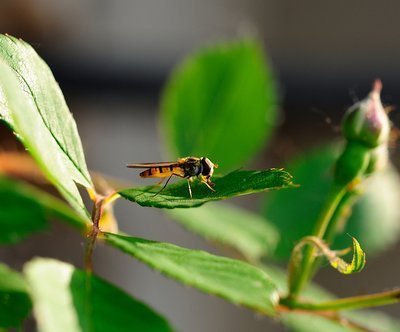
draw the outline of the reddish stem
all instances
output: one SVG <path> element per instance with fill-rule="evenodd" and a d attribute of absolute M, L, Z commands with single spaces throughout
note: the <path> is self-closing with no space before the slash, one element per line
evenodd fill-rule
<path fill-rule="evenodd" d="M 99 222 L 101 218 L 103 211 L 103 207 L 104 197 L 96 199 L 93 206 L 92 213 L 92 222 L 93 222 L 91 231 L 89 235 L 88 234 L 88 239 L 85 254 L 85 268 L 87 272 L 91 273 L 93 270 L 93 252 L 97 237 L 100 231 L 99 226 Z"/>

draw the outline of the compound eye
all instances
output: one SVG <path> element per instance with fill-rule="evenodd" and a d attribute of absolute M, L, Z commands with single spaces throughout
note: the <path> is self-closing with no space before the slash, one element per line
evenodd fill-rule
<path fill-rule="evenodd" d="M 203 168 L 202 173 L 203 176 L 208 177 L 210 176 L 211 171 L 212 167 L 209 163 L 209 160 L 206 158 L 204 158 L 201 160 Z"/>

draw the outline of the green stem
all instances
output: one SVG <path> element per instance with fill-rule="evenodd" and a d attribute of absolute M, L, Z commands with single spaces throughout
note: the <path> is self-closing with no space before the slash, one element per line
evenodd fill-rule
<path fill-rule="evenodd" d="M 325 233 L 324 240 L 328 243 L 332 243 L 336 237 L 337 233 L 344 229 L 347 221 L 351 213 L 351 210 L 353 206 L 357 201 L 359 197 L 359 192 L 356 190 L 346 190 L 346 192 L 342 198 L 333 216 Z"/>
<path fill-rule="evenodd" d="M 395 290 L 384 292 L 366 295 L 345 298 L 317 303 L 313 303 L 298 301 L 291 299 L 282 299 L 281 304 L 291 309 L 299 309 L 313 311 L 329 311 L 350 310 L 366 308 L 386 305 L 398 303 L 400 302 L 400 289 L 395 289 Z"/>
<path fill-rule="evenodd" d="M 343 230 L 350 215 L 352 207 L 356 201 L 359 195 L 358 191 L 354 190 L 346 190 L 346 191 L 339 203 L 333 215 L 325 232 L 324 238 L 325 242 L 329 244 L 333 242 L 337 234 L 341 230 Z M 315 273 L 322 262 L 322 258 L 318 257 L 314 261 L 309 278 L 310 279 L 312 278 L 314 273 Z"/>
<path fill-rule="evenodd" d="M 317 223 L 316 224 L 312 235 L 313 235 L 322 239 L 328 226 L 330 221 L 336 210 L 343 197 L 347 191 L 346 187 L 335 185 L 334 184 L 331 193 L 328 197 L 327 202 L 323 210 Z"/>
<path fill-rule="evenodd" d="M 289 275 L 289 294 L 288 298 L 293 299 L 297 297 L 309 279 L 313 269 L 313 264 L 315 260 L 315 248 L 308 246 L 305 250 L 304 256 L 300 267 L 291 269 L 295 271 Z M 346 187 L 334 185 L 319 218 L 311 235 L 323 239 L 324 236 L 330 221 L 343 197 L 346 192 Z"/>

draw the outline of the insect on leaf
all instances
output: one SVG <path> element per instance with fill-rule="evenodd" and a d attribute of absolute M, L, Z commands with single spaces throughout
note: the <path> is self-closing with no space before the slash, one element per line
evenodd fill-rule
<path fill-rule="evenodd" d="M 221 177 L 215 177 L 214 184 L 215 193 L 203 184 L 196 181 L 191 185 L 193 194 L 191 199 L 188 189 L 188 185 L 186 181 L 181 181 L 175 184 L 168 185 L 163 191 L 157 194 L 161 189 L 157 186 L 152 186 L 126 189 L 119 191 L 120 196 L 144 206 L 149 206 L 161 208 L 187 208 L 199 206 L 207 202 L 226 199 L 238 196 L 264 192 L 269 190 L 273 190 L 293 187 L 291 175 L 286 171 L 278 169 L 271 169 L 260 171 L 235 171 Z"/>

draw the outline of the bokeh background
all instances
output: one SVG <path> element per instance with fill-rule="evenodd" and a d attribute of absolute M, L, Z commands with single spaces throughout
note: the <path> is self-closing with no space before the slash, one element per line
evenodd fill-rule
<path fill-rule="evenodd" d="M 135 183 L 146 183 L 124 167 L 127 162 L 156 161 L 166 158 L 157 120 L 160 92 L 173 66 L 189 53 L 207 43 L 238 38 L 249 34 L 261 38 L 278 82 L 281 101 L 281 125 L 269 146 L 261 152 L 253 167 L 282 166 L 289 158 L 314 145 L 339 136 L 340 119 L 347 107 L 365 96 L 375 78 L 380 77 L 384 83 L 383 100 L 386 105 L 400 105 L 400 30 L 398 26 L 399 1 L 307 1 L 205 0 L 201 1 L 105 0 L 1 0 L 0 5 L 0 32 L 12 34 L 29 42 L 52 68 L 78 124 L 89 168 Z M 99 245 L 96 252 L 95 263 L 97 273 L 121 287 L 165 315 L 179 331 L 283 331 L 282 327 L 245 309 L 236 307 L 219 299 L 202 294 L 165 278 L 111 248 Z M 121 200 L 115 210 L 121 229 L 132 235 L 220 253 L 216 248 L 192 234 L 186 232 L 168 219 L 161 211 L 139 207 Z M 18 269 L 31 256 L 51 256 L 82 266 L 83 239 L 66 227 L 57 223 L 50 232 L 38 235 L 17 246 L 0 249 L 0 258 Z M 323 270 L 317 280 L 340 296 L 356 291 L 371 292 L 398 286 L 400 271 L 397 263 L 400 249 L 399 244 L 376 259 L 370 260 L 363 274 L 345 278 Z M 0 127 L 1 147 L 9 150 L 15 143 L 4 127 Z M 257 198 L 236 201 L 250 208 L 257 208 Z M 399 306 L 382 309 L 394 316 L 400 317 Z M 399 125 L 400 115 L 397 110 L 391 115 L 395 125 Z M 395 147 L 391 151 L 395 164 L 399 157 Z"/>

